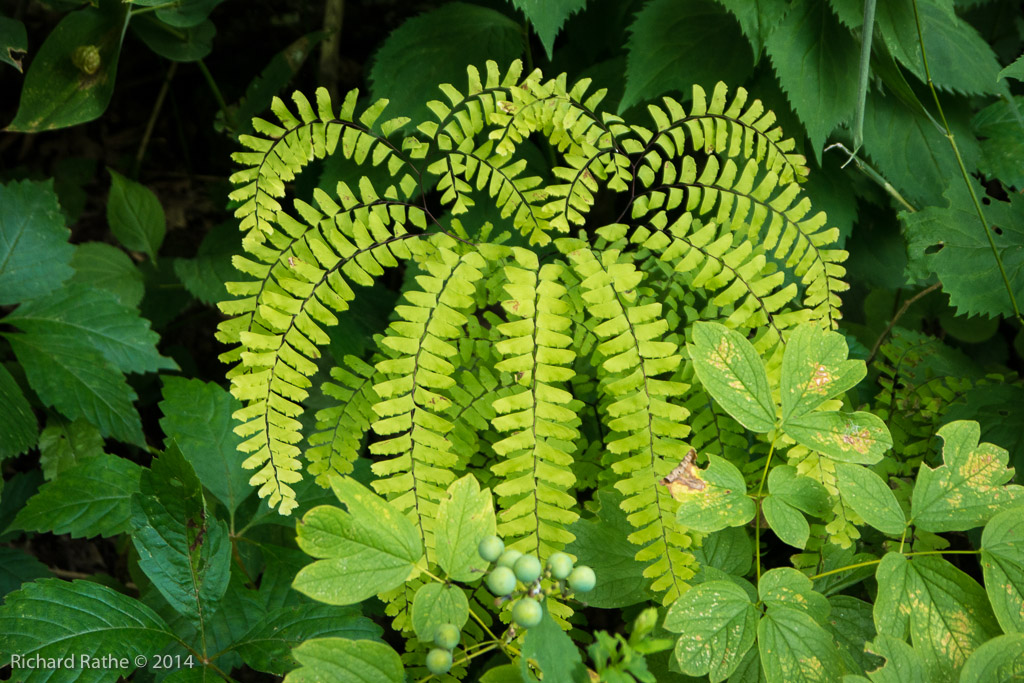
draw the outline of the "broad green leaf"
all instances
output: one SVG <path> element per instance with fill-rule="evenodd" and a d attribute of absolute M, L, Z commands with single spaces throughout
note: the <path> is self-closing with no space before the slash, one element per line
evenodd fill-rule
<path fill-rule="evenodd" d="M 98 427 L 101 434 L 139 445 L 145 445 L 140 418 L 133 405 L 137 397 L 127 383 L 123 374 L 109 363 L 100 353 L 78 339 L 64 336 L 38 336 L 27 334 L 3 334 L 24 369 L 30 385 L 45 405 L 54 407 L 72 420 L 83 418 Z"/>
<path fill-rule="evenodd" d="M 979 444 L 980 428 L 976 421 L 960 421 L 947 424 L 936 432 L 943 440 L 943 465 L 935 469 L 921 464 L 911 500 L 911 522 L 922 530 L 938 533 L 946 531 L 962 531 L 984 525 L 991 517 L 1024 494 L 1024 487 L 1007 483 L 1012 479 L 1014 472 L 1006 467 L 1008 454 L 1005 450 L 988 443 Z"/>
<path fill-rule="evenodd" d="M 66 127 L 96 119 L 105 111 L 113 93 L 121 46 L 128 19 L 128 6 L 118 0 L 100 0 L 98 8 L 90 6 L 67 14 L 51 32 L 32 60 L 26 76 L 16 117 L 6 130 L 21 132 L 35 132 Z M 94 56 L 83 60 L 75 51 L 89 46 L 96 49 Z"/>
<path fill-rule="evenodd" d="M 879 633 L 866 647 L 871 652 L 886 659 L 883 666 L 869 674 L 872 683 L 929 683 L 925 666 L 919 653 L 904 640 Z"/>
<path fill-rule="evenodd" d="M 940 279 L 953 307 L 962 315 L 1011 316 L 1012 309 L 1005 283 L 996 265 L 991 245 L 971 201 L 962 185 L 956 185 L 946 192 L 947 206 L 931 206 L 915 213 L 900 214 L 906 227 L 910 265 L 919 280 L 933 273 Z M 1024 301 L 1024 251 L 1019 247 L 1024 241 L 1024 200 L 1011 192 L 1009 203 L 992 199 L 983 210 L 992 230 L 991 237 L 1002 260 L 1010 286 L 1019 305 Z M 984 197 L 984 190 L 980 184 L 975 184 L 980 197 Z"/>
<path fill-rule="evenodd" d="M 354 604 L 378 593 L 393 589 L 403 584 L 423 555 L 423 546 L 415 524 L 394 507 L 349 477 L 332 477 L 331 482 L 335 494 L 348 510 L 325 505 L 315 508 L 303 517 L 298 526 L 298 542 L 300 549 L 319 560 L 302 569 L 295 578 L 294 588 L 319 601 L 337 605 Z"/>
<path fill-rule="evenodd" d="M 135 35 L 160 57 L 177 62 L 191 62 L 200 60 L 208 56 L 211 51 L 216 32 L 216 28 L 212 21 L 207 20 L 186 28 L 170 29 L 155 16 L 141 16 L 131 22 L 131 28 Z"/>
<path fill-rule="evenodd" d="M 238 507 L 255 490 L 247 484 L 249 476 L 241 465 L 246 456 L 237 449 L 242 440 L 233 430 L 235 424 L 230 416 L 242 407 L 240 402 L 218 385 L 180 377 L 164 377 L 163 400 L 159 405 L 164 416 L 159 422 L 166 436 L 175 443 L 195 470 L 200 479 L 215 497 L 233 514 Z"/>
<path fill-rule="evenodd" d="M 757 587 L 760 599 L 770 608 L 779 607 L 798 609 L 806 612 L 819 623 L 823 624 L 827 622 L 831 607 L 827 599 L 813 589 L 813 583 L 806 575 L 792 568 L 781 567 L 767 571 L 762 575 Z"/>
<path fill-rule="evenodd" d="M 934 556 L 918 556 L 908 560 L 898 553 L 890 552 L 884 557 L 876 573 L 879 588 L 874 610 L 874 620 L 879 633 L 903 639 L 909 634 L 914 647 L 920 654 L 930 680 L 945 680 L 953 678 L 972 652 L 982 644 L 1000 633 L 999 625 L 991 609 L 984 589 L 973 579 L 942 558 Z"/>
<path fill-rule="evenodd" d="M 1024 186 L 1024 170 L 1019 162 L 1024 156 L 1024 123 L 1018 118 L 1024 110 L 1024 97 L 1018 96 L 1011 102 L 1004 98 L 993 103 L 976 114 L 972 121 L 972 127 L 977 136 L 981 138 L 981 155 L 980 168 L 986 176 L 998 178 L 1005 184 L 1020 187 Z"/>
<path fill-rule="evenodd" d="M 1024 678 L 1024 634 L 1013 633 L 999 636 L 979 647 L 968 659 L 961 672 L 959 683 L 1009 683 L 1018 682 Z"/>
<path fill-rule="evenodd" d="M 30 404 L 15 379 L 4 366 L 0 364 L 0 461 L 21 454 L 36 444 L 39 437 L 38 423 Z"/>
<path fill-rule="evenodd" d="M 5 547 L 0 547 L 0 603 L 7 594 L 20 588 L 26 583 L 52 575 L 47 567 L 34 557 L 18 549 Z"/>
<path fill-rule="evenodd" d="M 11 305 L 52 292 L 73 275 L 71 261 L 75 248 L 67 242 L 71 233 L 66 226 L 51 180 L 41 183 L 26 180 L 0 185 L 0 305 Z"/>
<path fill-rule="evenodd" d="M 479 678 L 479 683 L 524 683 L 518 667 L 512 664 L 505 664 L 488 670 Z"/>
<path fill-rule="evenodd" d="M 826 2 L 800 2 L 788 12 L 766 41 L 766 48 L 781 86 L 808 133 L 815 156 L 819 156 L 825 140 L 837 125 L 852 118 L 856 106 L 859 53 L 859 47 L 848 30 L 841 25 Z"/>
<path fill-rule="evenodd" d="M 103 454 L 104 442 L 97 428 L 82 418 L 71 422 L 60 415 L 50 414 L 47 419 L 47 425 L 39 437 L 40 463 L 45 479 L 51 480 L 78 462 L 87 458 Z"/>
<path fill-rule="evenodd" d="M 784 16 L 789 6 L 788 0 L 718 0 L 718 2 L 737 18 L 744 34 L 752 46 L 756 61 L 760 56 L 764 48 L 764 42 Z"/>
<path fill-rule="evenodd" d="M 557 681 L 567 683 L 589 683 L 590 679 L 586 672 L 579 649 L 568 635 L 554 620 L 548 611 L 546 603 L 542 601 L 543 615 L 542 621 L 538 626 L 528 629 L 524 638 L 519 663 L 520 673 L 524 683 L 538 681 L 527 664 L 532 660 L 543 675 L 544 681 Z"/>
<path fill-rule="evenodd" d="M 997 514 L 986 525 L 981 539 L 982 553 L 981 558 L 985 587 L 995 615 L 1004 632 L 1024 633 L 1024 613 L 1021 608 L 1024 603 L 1024 508 L 1017 507 Z"/>
<path fill-rule="evenodd" d="M 814 412 L 792 419 L 783 426 L 783 431 L 802 445 L 839 462 L 870 464 L 878 463 L 892 444 L 892 439 L 884 422 L 874 414 L 860 411 L 851 413 L 831 412 Z"/>
<path fill-rule="evenodd" d="M 305 604 L 284 606 L 266 615 L 252 629 L 231 645 L 232 650 L 238 652 L 249 666 L 257 670 L 281 676 L 297 665 L 291 654 L 291 649 L 313 638 L 335 637 L 356 640 L 378 640 L 383 629 L 359 613 L 356 607 L 339 607 L 310 603 Z"/>
<path fill-rule="evenodd" d="M 728 527 L 706 536 L 700 546 L 691 549 L 700 566 L 710 566 L 736 576 L 745 576 L 749 571 L 753 563 L 752 553 L 753 549 L 747 530 L 740 527 Z"/>
<path fill-rule="evenodd" d="M 100 584 L 81 580 L 70 582 L 59 579 L 44 579 L 27 585 L 19 591 L 9 594 L 0 611 L 0 664 L 9 664 L 11 652 L 27 657 L 58 658 L 74 657 L 74 667 L 70 669 L 37 668 L 22 679 L 29 682 L 46 681 L 57 683 L 114 683 L 121 676 L 128 676 L 134 669 L 134 661 L 137 656 L 151 657 L 176 640 L 161 618 L 141 602 Z M 128 658 L 129 668 L 107 667 L 81 668 L 81 657 L 98 658 L 111 655 Z"/>
<path fill-rule="evenodd" d="M 746 654 L 741 660 L 736 670 L 730 678 L 728 679 L 729 683 L 767 683 L 767 679 L 761 665 L 759 647 L 757 642 Z"/>
<path fill-rule="evenodd" d="M 811 412 L 826 400 L 838 396 L 857 385 L 866 376 L 866 364 L 859 360 L 847 360 L 849 351 L 846 340 L 840 333 L 824 330 L 814 323 L 804 323 L 794 330 L 786 342 L 782 365 L 781 384 L 782 419 L 783 423 Z"/>
<path fill-rule="evenodd" d="M 469 604 L 465 593 L 459 585 L 432 582 L 422 586 L 417 590 L 413 600 L 411 615 L 412 626 L 418 638 L 425 643 L 431 643 L 437 628 L 441 625 L 447 623 L 453 624 L 461 630 L 469 618 Z"/>
<path fill-rule="evenodd" d="M 466 475 L 449 486 L 447 492 L 438 505 L 437 518 L 438 522 L 435 529 L 436 561 L 451 580 L 469 582 L 481 577 L 481 571 L 488 569 L 488 563 L 478 556 L 477 546 L 484 537 L 495 534 L 496 526 L 492 496 L 489 490 L 480 491 L 479 483 L 473 475 Z"/>
<path fill-rule="evenodd" d="M 1020 81 L 1024 81 L 1024 55 L 1021 55 L 1012 63 L 1000 71 L 998 75 L 998 79 L 1009 78 L 1013 78 Z"/>
<path fill-rule="evenodd" d="M 405 680 L 403 664 L 397 652 L 386 644 L 367 640 L 351 640 L 339 638 L 320 638 L 304 642 L 292 651 L 292 655 L 302 666 L 290 672 L 285 678 L 285 683 L 322 683 L 326 681 L 344 681 L 348 683 L 401 683 Z"/>
<path fill-rule="evenodd" d="M 487 59 L 494 60 L 503 68 L 522 54 L 524 36 L 520 25 L 507 16 L 490 8 L 455 1 L 407 20 L 390 34 L 376 54 L 369 76 L 373 98 L 389 97 L 388 116 L 409 116 L 414 121 L 429 121 L 435 119 L 425 103 L 441 97 L 436 84 L 450 83 L 462 89 L 465 85 L 467 65 L 482 66 Z"/>
<path fill-rule="evenodd" d="M 767 495 L 762 502 L 762 511 L 769 526 L 784 543 L 801 549 L 805 549 L 810 533 L 810 527 L 803 514 L 777 495 Z"/>
<path fill-rule="evenodd" d="M 170 605 L 197 625 L 212 615 L 230 580 L 231 546 L 226 524 L 214 518 L 207 510 L 200 481 L 195 472 L 177 448 L 170 448 L 153 461 L 151 468 L 143 471 L 140 481 L 139 492 L 132 497 L 132 539 L 139 556 L 139 565 Z"/>
<path fill-rule="evenodd" d="M 231 222 L 224 222 L 212 228 L 203 239 L 194 258 L 177 258 L 173 260 L 173 268 L 180 281 L 191 294 L 207 305 L 213 305 L 229 296 L 225 284 L 236 279 L 237 272 L 231 262 L 232 256 L 240 251 L 237 226 Z"/>
<path fill-rule="evenodd" d="M 703 533 L 711 533 L 730 526 L 741 526 L 753 519 L 755 512 L 754 502 L 746 494 L 746 484 L 740 471 L 728 461 L 716 455 L 709 455 L 709 465 L 705 470 L 698 470 L 698 478 L 705 486 L 701 489 L 687 488 L 679 489 L 678 498 L 680 505 L 676 514 L 678 521 L 685 526 Z"/>
<path fill-rule="evenodd" d="M 710 581 L 692 588 L 671 605 L 665 618 L 664 629 L 682 634 L 677 641 L 674 652 L 682 672 L 690 676 L 702 676 L 709 673 L 712 683 L 726 679 L 736 670 L 742 658 L 755 641 L 758 613 L 745 591 L 733 583 L 721 581 Z"/>
<path fill-rule="evenodd" d="M 54 479 L 44 484 L 19 513 L 11 526 L 29 531 L 69 534 L 74 538 L 100 536 L 111 537 L 130 529 L 130 503 L 132 495 L 138 490 L 142 468 L 125 458 L 102 453 L 77 462 Z"/>
<path fill-rule="evenodd" d="M 748 429 L 761 433 L 767 432 L 775 426 L 775 409 L 765 369 L 756 350 L 742 335 L 717 323 L 699 322 L 693 325 L 691 333 L 692 343 L 687 345 L 698 379 L 715 400 L 734 418 Z"/>
<path fill-rule="evenodd" d="M 552 58 L 554 39 L 569 16 L 585 7 L 587 0 L 512 0 L 513 4 L 523 12 L 533 26 L 545 50 L 548 60 Z"/>
<path fill-rule="evenodd" d="M 20 21 L 4 16 L 0 16 L 0 61 L 15 67 L 19 72 L 23 71 L 22 61 L 27 51 L 27 35 L 24 24 Z"/>
<path fill-rule="evenodd" d="M 174 361 L 159 354 L 156 347 L 160 336 L 151 330 L 149 321 L 139 315 L 138 309 L 123 305 L 109 292 L 91 288 L 68 288 L 22 304 L 4 320 L 17 327 L 38 344 L 43 344 L 50 340 L 76 345 L 84 349 L 91 348 L 97 350 L 115 367 L 123 372 L 150 372 L 162 369 L 178 369 Z"/>
<path fill-rule="evenodd" d="M 844 673 L 844 665 L 836 647 L 827 631 L 806 613 L 790 607 L 772 606 L 758 624 L 758 642 L 761 661 L 767 680 L 773 683 L 835 683 Z"/>
<path fill-rule="evenodd" d="M 880 659 L 865 652 L 865 643 L 876 636 L 872 615 L 873 604 L 848 595 L 837 595 L 828 599 L 830 606 L 830 612 L 825 628 L 832 636 L 839 646 L 839 654 L 846 664 L 848 670 L 860 673 L 876 669 L 881 663 Z"/>
<path fill-rule="evenodd" d="M 128 250 L 146 253 L 153 261 L 166 233 L 166 220 L 163 207 L 154 193 L 147 187 L 123 176 L 112 169 L 108 168 L 112 181 L 107 207 L 107 220 L 112 233 Z"/>
<path fill-rule="evenodd" d="M 871 526 L 888 535 L 899 536 L 906 528 L 906 517 L 894 494 L 887 484 L 873 471 L 863 466 L 839 462 L 835 466 L 838 486 L 846 503 Z"/>
<path fill-rule="evenodd" d="M 799 475 L 795 467 L 788 465 L 782 465 L 772 469 L 768 476 L 768 490 L 774 495 L 794 507 L 813 516 L 821 517 L 829 510 L 829 494 L 822 484 L 808 476 Z"/>
<path fill-rule="evenodd" d="M 636 560 L 636 546 L 628 541 L 627 537 L 634 531 L 620 505 L 624 497 L 615 490 L 601 489 L 596 493 L 596 500 L 601 504 L 594 519 L 580 518 L 567 528 L 576 538 L 565 547 L 565 551 L 575 556 L 578 564 L 590 566 L 599 578 L 594 589 L 586 594 L 586 600 L 589 605 L 603 609 L 614 609 L 639 603 L 649 599 L 650 580 L 643 576 L 644 565 Z"/>
<path fill-rule="evenodd" d="M 185 28 L 199 24 L 206 20 L 209 15 L 223 0 L 133 0 L 134 5 L 150 7 L 157 7 L 155 14 L 160 20 L 172 27 Z"/>
<path fill-rule="evenodd" d="M 75 286 L 93 287 L 111 292 L 120 303 L 128 307 L 137 307 L 143 299 L 144 291 L 143 278 L 141 273 L 126 253 L 111 245 L 99 242 L 88 242 L 77 246 L 70 262 L 75 271 L 70 282 Z"/>
<path fill-rule="evenodd" d="M 693 84 L 702 85 L 709 93 L 718 81 L 740 85 L 750 74 L 753 66 L 752 53 L 737 21 L 719 5 L 709 0 L 691 0 L 683 4 L 668 0 L 653 0 L 644 5 L 631 25 L 627 49 L 626 88 L 619 107 L 620 113 L 634 105 L 673 91 L 680 91 L 689 96 Z"/>

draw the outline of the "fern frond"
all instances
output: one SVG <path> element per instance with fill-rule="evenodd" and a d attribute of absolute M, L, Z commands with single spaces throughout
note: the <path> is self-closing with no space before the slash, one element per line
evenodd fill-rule
<path fill-rule="evenodd" d="M 535 252 L 516 247 L 514 254 L 518 266 L 506 265 L 504 290 L 510 298 L 501 304 L 511 321 L 500 324 L 498 330 L 503 337 L 495 346 L 504 359 L 495 366 L 498 371 L 511 373 L 513 392 L 492 402 L 497 415 L 491 423 L 499 433 L 512 433 L 493 445 L 493 450 L 504 459 L 491 468 L 503 481 L 494 488 L 502 508 L 499 514 L 499 534 L 514 540 L 516 547 L 544 558 L 575 538 L 566 528 L 578 518 L 575 499 L 566 492 L 576 481 L 570 466 L 578 435 L 576 415 L 568 406 L 573 396 L 561 386 L 573 376 L 572 364 L 575 356 L 568 333 L 571 327 L 564 287 L 557 281 L 562 267 L 554 264 L 539 265 Z"/>
<path fill-rule="evenodd" d="M 622 506 L 636 530 L 628 539 L 642 547 L 635 558 L 649 564 L 643 574 L 654 580 L 652 590 L 664 593 L 663 602 L 668 605 L 682 593 L 693 575 L 694 557 L 687 550 L 694 541 L 676 521 L 675 511 L 678 504 L 658 481 L 669 473 L 685 455 L 689 447 L 682 441 L 689 433 L 687 409 L 668 400 L 683 395 L 689 387 L 670 378 L 682 363 L 677 344 L 666 339 L 669 325 L 662 314 L 662 304 L 639 294 L 643 275 L 629 260 L 620 260 L 617 250 L 605 250 L 599 258 L 584 244 L 567 240 L 558 244 L 566 250 L 581 281 L 588 312 L 602 322 L 594 329 L 602 342 L 595 348 L 595 358 L 601 369 L 599 389 L 607 398 L 608 427 L 607 448 L 615 456 L 611 469 L 622 478 L 615 485 L 625 496 Z"/>
<path fill-rule="evenodd" d="M 374 417 L 372 406 L 379 399 L 373 388 L 375 377 L 375 368 L 350 354 L 343 359 L 348 370 L 339 365 L 331 368 L 330 372 L 333 382 L 325 382 L 322 386 L 323 393 L 339 402 L 316 413 L 316 432 L 309 437 L 309 447 L 305 454 L 310 463 L 308 469 L 309 473 L 315 476 L 317 484 L 325 488 L 329 487 L 329 477 L 332 472 L 343 476 L 352 471 L 354 462 L 359 455 L 365 435 Z"/>

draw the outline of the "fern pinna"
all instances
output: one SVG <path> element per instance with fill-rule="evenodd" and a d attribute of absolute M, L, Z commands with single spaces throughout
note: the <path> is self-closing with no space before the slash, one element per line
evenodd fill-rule
<path fill-rule="evenodd" d="M 356 93 L 349 93 L 337 112 L 322 88 L 313 104 L 296 92 L 293 109 L 275 99 L 276 124 L 258 119 L 235 159 L 243 168 L 232 177 L 246 255 L 234 261 L 246 278 L 228 286 L 233 298 L 220 306 L 230 317 L 219 328 L 234 394 L 245 406 L 235 414 L 255 487 L 284 515 L 295 509 L 304 452 L 310 474 L 323 484 L 330 472 L 348 473 L 359 456 L 373 459 L 374 486 L 413 519 L 432 560 L 433 523 L 444 488 L 469 468 L 499 497 L 499 532 L 513 547 L 545 557 L 573 540 L 571 527 L 594 485 L 618 488 L 652 587 L 667 604 L 685 590 L 700 537 L 676 520 L 674 502 L 659 482 L 693 448 L 732 459 L 742 467 L 767 449 L 716 407 L 695 379 L 684 347 L 692 323 L 713 320 L 743 332 L 777 371 L 784 331 L 810 319 L 829 329 L 837 324 L 845 253 L 830 247 L 838 235 L 800 192 L 808 169 L 761 103 L 719 84 L 709 96 L 697 86 L 688 107 L 668 98 L 649 109 L 652 125 L 635 125 L 597 109 L 605 91 L 588 93 L 589 81 L 568 82 L 489 63 L 483 74 L 470 67 L 465 90 L 442 84 L 444 99 L 429 103 L 435 118 L 412 127 L 406 118 L 381 119 L 387 101 L 378 101 L 356 116 Z M 320 411 L 304 450 L 301 416 L 331 327 L 356 295 L 354 285 L 369 285 L 393 266 L 407 274 L 403 297 L 371 358 L 345 358 L 321 387 L 338 404 Z M 366 174 L 283 207 L 289 184 L 307 164 L 337 154 L 367 170 Z M 536 167 L 545 154 L 555 161 L 549 169 Z"/>

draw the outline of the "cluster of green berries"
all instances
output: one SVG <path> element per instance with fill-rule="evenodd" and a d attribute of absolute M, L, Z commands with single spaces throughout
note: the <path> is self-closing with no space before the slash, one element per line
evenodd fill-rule
<path fill-rule="evenodd" d="M 439 675 L 446 673 L 451 669 L 453 661 L 453 650 L 459 644 L 461 633 L 458 627 L 450 623 L 443 623 L 436 629 L 434 636 L 434 644 L 437 646 L 429 651 L 426 658 L 426 667 L 432 674 Z"/>
<path fill-rule="evenodd" d="M 538 558 L 513 549 L 506 550 L 503 542 L 498 536 L 490 536 L 483 539 L 478 546 L 478 552 L 485 561 L 497 563 L 486 577 L 486 585 L 491 592 L 500 598 L 510 596 L 516 589 L 518 581 L 528 586 L 524 596 L 519 598 L 512 610 L 512 619 L 518 627 L 525 629 L 538 626 L 543 617 L 542 606 L 535 596 L 542 595 L 538 583 L 545 571 Z M 564 552 L 555 552 L 548 558 L 546 569 L 547 576 L 557 581 L 562 592 L 566 583 L 575 592 L 587 592 L 593 589 L 596 583 L 596 577 L 592 568 L 582 565 L 574 567 L 572 558 Z"/>

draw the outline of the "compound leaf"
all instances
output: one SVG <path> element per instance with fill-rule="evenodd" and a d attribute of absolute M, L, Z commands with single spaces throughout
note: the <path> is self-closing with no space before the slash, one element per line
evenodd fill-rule
<path fill-rule="evenodd" d="M 143 299 L 145 289 L 141 272 L 127 254 L 115 246 L 99 242 L 88 242 L 77 246 L 71 260 L 71 264 L 75 271 L 70 281 L 77 286 L 86 286 L 108 291 L 122 304 L 128 307 L 137 307 Z"/>
<path fill-rule="evenodd" d="M 682 634 L 676 642 L 674 654 L 682 672 L 690 676 L 709 675 L 712 682 L 721 681 L 731 676 L 755 641 L 758 613 L 746 592 L 740 587 L 730 581 L 708 581 L 692 588 L 672 604 L 665 618 L 664 629 Z"/>
<path fill-rule="evenodd" d="M 863 466 L 841 462 L 836 464 L 837 484 L 847 504 L 871 526 L 886 534 L 897 536 L 906 529 L 906 517 L 890 487 L 873 471 Z"/>
<path fill-rule="evenodd" d="M 885 665 L 869 674 L 872 683 L 929 683 L 924 663 L 919 653 L 904 640 L 883 634 L 878 634 L 866 647 L 870 652 L 885 658 Z"/>

